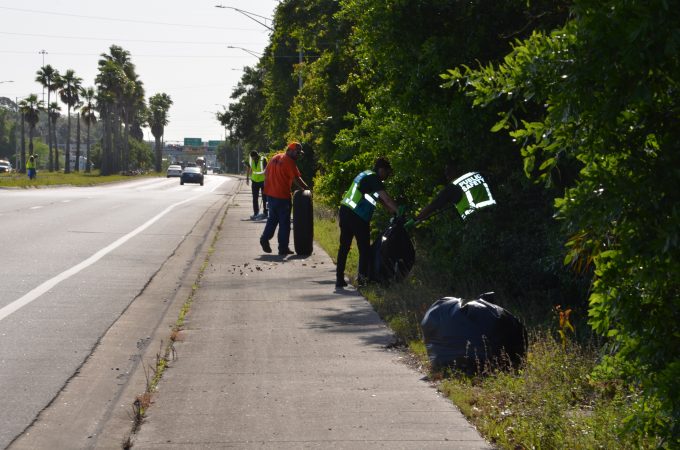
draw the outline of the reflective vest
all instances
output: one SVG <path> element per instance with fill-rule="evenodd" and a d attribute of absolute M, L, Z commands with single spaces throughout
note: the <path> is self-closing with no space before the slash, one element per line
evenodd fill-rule
<path fill-rule="evenodd" d="M 367 176 L 376 173 L 370 170 L 366 170 L 355 177 L 350 187 L 344 195 L 341 204 L 350 208 L 365 221 L 370 222 L 372 216 L 378 199 L 378 193 L 362 193 L 359 189 L 359 185 L 362 179 Z"/>
<path fill-rule="evenodd" d="M 476 172 L 472 172 L 462 175 L 451 183 L 457 185 L 462 189 L 463 195 L 460 201 L 455 205 L 458 212 L 463 220 L 472 213 L 479 209 L 496 204 L 493 198 L 488 185 L 482 176 Z"/>
<path fill-rule="evenodd" d="M 26 163 L 26 168 L 29 169 L 33 169 L 35 168 L 35 164 L 33 160 L 28 159 Z"/>
<path fill-rule="evenodd" d="M 254 182 L 262 182 L 265 180 L 264 169 L 264 162 L 267 160 L 263 157 L 260 157 L 260 160 L 254 163 L 253 162 L 252 157 L 249 157 L 249 161 L 251 169 L 251 180 Z"/>

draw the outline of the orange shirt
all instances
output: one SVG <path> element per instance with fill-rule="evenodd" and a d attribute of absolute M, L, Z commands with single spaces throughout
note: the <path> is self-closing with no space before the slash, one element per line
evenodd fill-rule
<path fill-rule="evenodd" d="M 297 167 L 295 160 L 284 153 L 279 153 L 272 158 L 267 165 L 265 172 L 264 194 L 275 198 L 284 199 L 290 199 L 293 180 L 297 177 L 301 177 L 301 173 Z"/>

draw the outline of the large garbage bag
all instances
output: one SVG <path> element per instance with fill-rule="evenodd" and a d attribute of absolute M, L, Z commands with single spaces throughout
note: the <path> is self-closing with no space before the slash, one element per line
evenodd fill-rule
<path fill-rule="evenodd" d="M 435 302 L 426 313 L 421 324 L 428 355 L 434 369 L 450 367 L 468 374 L 478 373 L 488 367 L 517 367 L 526 353 L 528 343 L 526 329 L 519 320 L 506 310 L 488 301 L 492 297 L 492 293 L 482 295 L 479 299 L 468 301 L 459 298 L 445 297 Z"/>
<path fill-rule="evenodd" d="M 386 284 L 400 281 L 406 277 L 410 272 L 415 262 L 415 249 L 408 233 L 404 227 L 403 221 L 397 220 L 388 227 L 373 243 L 371 249 L 371 263 L 369 269 L 369 276 L 371 280 Z"/>

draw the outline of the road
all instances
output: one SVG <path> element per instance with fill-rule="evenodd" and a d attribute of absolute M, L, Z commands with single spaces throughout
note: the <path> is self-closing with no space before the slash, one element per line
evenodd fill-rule
<path fill-rule="evenodd" d="M 100 339 L 139 294 L 162 265 L 191 232 L 197 222 L 211 206 L 224 200 L 224 194 L 234 179 L 224 176 L 207 176 L 205 185 L 179 185 L 178 179 L 150 178 L 98 187 L 69 187 L 23 190 L 0 190 L 0 253 L 2 260 L 0 278 L 0 448 L 4 448 L 32 422 L 78 370 Z"/>

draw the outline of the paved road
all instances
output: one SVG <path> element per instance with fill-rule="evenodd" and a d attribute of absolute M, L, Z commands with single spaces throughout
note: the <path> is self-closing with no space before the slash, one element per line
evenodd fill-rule
<path fill-rule="evenodd" d="M 100 340 L 168 259 L 193 231 L 198 221 L 214 203 L 224 202 L 224 193 L 235 180 L 227 177 L 208 176 L 205 186 L 191 185 L 180 186 L 177 179 L 146 179 L 100 187 L 17 190 L 0 190 L 0 253 L 2 260 L 0 279 L 0 448 L 4 448 L 37 417 L 76 372 Z M 145 343 L 143 335 L 139 345 L 143 347 Z"/>

